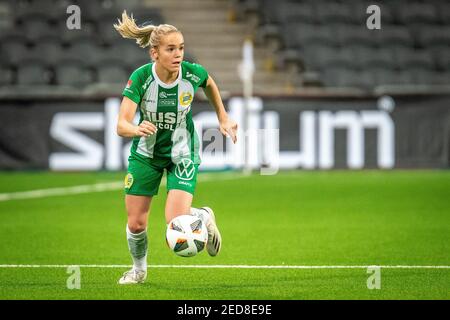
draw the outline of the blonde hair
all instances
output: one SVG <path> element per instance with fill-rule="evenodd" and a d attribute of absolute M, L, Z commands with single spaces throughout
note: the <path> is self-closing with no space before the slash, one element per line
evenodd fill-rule
<path fill-rule="evenodd" d="M 180 32 L 177 28 L 171 25 L 167 24 L 161 24 L 157 26 L 151 25 L 138 26 L 133 17 L 132 13 L 130 18 L 125 11 L 122 14 L 122 21 L 118 20 L 118 24 L 113 25 L 116 30 L 120 33 L 123 38 L 135 39 L 137 44 L 141 47 L 145 48 L 150 46 L 150 48 L 159 47 L 162 37 L 170 33 L 175 32 Z"/>

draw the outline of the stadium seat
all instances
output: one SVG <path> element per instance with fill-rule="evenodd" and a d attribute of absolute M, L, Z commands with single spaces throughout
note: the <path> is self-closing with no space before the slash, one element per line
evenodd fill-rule
<path fill-rule="evenodd" d="M 284 49 L 300 49 L 305 44 L 301 41 L 303 33 L 309 34 L 313 27 L 313 25 L 305 23 L 286 23 L 280 27 L 276 27 L 274 33 L 276 33 L 276 36 L 279 36 L 281 40 L 283 45 L 282 45 Z M 266 33 L 267 26 L 263 29 Z"/>
<path fill-rule="evenodd" d="M 439 84 L 446 85 L 450 85 L 450 72 L 437 72 L 436 75 L 437 80 Z"/>
<path fill-rule="evenodd" d="M 399 68 L 405 69 L 412 68 L 416 68 L 434 70 L 436 67 L 435 62 L 431 53 L 425 50 L 420 50 L 406 49 L 400 50 L 400 48 L 397 48 L 394 50 L 396 58 L 396 63 Z"/>
<path fill-rule="evenodd" d="M 446 71 L 450 73 L 450 46 L 445 46 L 439 45 L 441 46 L 429 47 L 428 50 L 433 56 L 436 63 L 437 68 L 441 70 L 442 71 Z"/>
<path fill-rule="evenodd" d="M 266 8 L 266 23 L 272 23 L 279 24 L 300 22 L 305 23 L 314 23 L 314 11 L 312 5 L 308 3 L 281 2 L 276 6 L 272 9 Z"/>
<path fill-rule="evenodd" d="M 334 46 L 330 46 L 325 44 L 314 44 L 301 49 L 302 50 L 292 50 L 287 58 L 291 59 L 296 60 L 295 52 L 298 54 L 298 58 L 302 65 L 302 69 L 308 71 L 318 71 L 320 68 L 320 62 L 317 57 L 316 53 L 321 51 L 328 52 L 331 48 L 335 48 Z"/>
<path fill-rule="evenodd" d="M 394 85 L 398 83 L 396 79 L 397 75 L 398 75 L 398 71 L 390 68 L 384 68 L 380 66 L 369 66 L 368 68 L 367 66 L 367 71 L 373 75 L 375 83 L 374 84 L 375 86 L 386 85 Z"/>
<path fill-rule="evenodd" d="M 121 16 L 120 15 L 114 14 L 105 14 L 100 17 L 97 22 L 97 29 L 100 37 L 103 43 L 107 45 L 111 45 L 112 43 L 120 41 L 122 39 L 120 35 L 113 26 L 113 24 L 117 23 L 117 19 Z"/>
<path fill-rule="evenodd" d="M 333 87 L 351 87 L 364 88 L 364 89 L 372 87 L 374 85 L 375 81 L 370 73 L 366 72 L 360 72 L 354 69 L 338 68 L 328 68 L 322 73 L 324 82 L 326 86 Z"/>
<path fill-rule="evenodd" d="M 283 21 L 283 14 L 289 11 L 291 12 L 287 14 L 292 14 L 292 10 L 288 9 L 300 5 L 297 3 L 290 3 L 290 1 L 284 0 L 276 2 L 268 0 L 248 0 L 245 6 L 246 11 L 251 8 L 258 12 L 261 20 L 261 25 L 274 24 L 281 24 Z M 313 22 L 312 8 L 310 5 L 306 4 L 310 9 L 296 10 L 295 11 L 300 11 L 299 15 L 301 15 L 301 12 L 305 12 L 305 17 L 309 22 Z M 306 12 L 312 13 L 307 15 Z"/>
<path fill-rule="evenodd" d="M 128 39 L 123 39 L 123 40 L 115 43 L 110 47 L 109 47 L 105 50 L 110 51 L 118 52 L 120 55 L 124 60 L 131 59 L 131 60 L 143 56 L 147 56 L 148 54 L 148 48 L 142 48 L 134 41 L 136 40 Z"/>
<path fill-rule="evenodd" d="M 144 11 L 148 10 L 136 1 L 109 0 L 100 0 L 96 1 L 86 0 L 78 0 L 77 2 L 81 9 L 83 11 L 88 13 L 87 17 L 91 20 L 96 20 L 100 16 L 108 15 L 113 16 L 119 18 L 124 10 L 127 10 L 128 15 L 132 13 L 136 16 L 139 11 Z"/>
<path fill-rule="evenodd" d="M 23 17 L 22 26 L 22 30 L 25 36 L 31 41 L 35 42 L 39 38 L 53 35 L 55 32 L 54 28 L 51 25 L 47 17 L 43 14 L 28 14 Z"/>
<path fill-rule="evenodd" d="M 93 66 L 103 60 L 105 56 L 102 48 L 95 40 L 95 38 L 85 37 L 79 39 L 73 43 L 65 50 L 64 55 L 67 58 L 76 60 L 81 58 L 88 66 Z"/>
<path fill-rule="evenodd" d="M 393 69 L 396 67 L 395 58 L 395 52 L 389 47 L 374 48 L 370 47 L 365 47 L 361 46 L 352 48 L 354 53 L 355 58 L 355 62 L 359 68 L 378 68 Z"/>
<path fill-rule="evenodd" d="M 447 1 L 442 1 L 442 2 L 438 4 L 437 8 L 439 19 L 438 23 L 439 22 L 442 24 L 448 24 L 450 20 L 450 3 Z"/>
<path fill-rule="evenodd" d="M 11 33 L 1 39 L 2 47 L 1 45 L 0 49 L 3 54 L 2 54 L 5 58 L 4 64 L 15 65 L 19 64 L 23 60 L 29 57 L 29 52 L 30 50 L 27 41 L 26 37 L 20 34 Z"/>
<path fill-rule="evenodd" d="M 438 21 L 438 15 L 436 11 L 436 7 L 431 4 L 425 3 L 411 3 L 401 8 L 401 10 L 397 10 L 398 20 L 401 23 L 406 25 L 416 23 L 430 23 L 432 24 Z"/>
<path fill-rule="evenodd" d="M 9 66 L 1 65 L 0 66 L 0 84 L 1 86 L 14 84 L 13 83 L 14 79 L 14 74 L 13 70 Z"/>
<path fill-rule="evenodd" d="M 27 59 L 21 61 L 17 68 L 17 85 L 47 85 L 51 83 L 52 75 L 50 71 L 47 67 L 44 61 L 37 59 Z"/>
<path fill-rule="evenodd" d="M 132 59 L 127 59 L 125 62 L 125 63 L 131 71 L 132 70 L 136 69 L 138 67 L 151 62 L 151 58 L 150 58 L 149 54 L 144 51 L 144 52 L 142 55 L 136 56 Z"/>
<path fill-rule="evenodd" d="M 96 0 L 98 1 L 82 0 L 77 0 L 77 4 L 80 8 L 80 9 L 83 14 L 84 18 L 86 18 L 91 21 L 96 20 L 99 15 L 104 14 L 107 12 L 109 12 L 113 9 L 115 9 L 114 3 L 112 1 Z M 119 12 L 114 12 L 115 15 Z M 118 9 L 115 10 L 118 11 Z"/>
<path fill-rule="evenodd" d="M 76 42 L 78 39 L 91 38 L 95 41 L 97 41 L 99 36 L 94 22 L 89 20 L 83 20 L 81 29 L 68 29 L 65 20 L 62 21 L 61 20 L 57 26 L 59 31 L 58 34 L 60 35 L 62 43 L 65 45 L 70 45 Z"/>
<path fill-rule="evenodd" d="M 375 76 L 369 69 L 365 68 L 360 70 L 359 69 L 358 75 L 359 73 L 359 77 L 358 81 L 355 86 L 361 89 L 370 90 L 377 86 L 377 80 Z"/>
<path fill-rule="evenodd" d="M 329 68 L 352 68 L 354 64 L 354 58 L 350 49 L 339 49 L 335 47 L 328 46 L 328 47 L 323 46 L 319 51 L 315 46 L 305 48 L 306 56 L 312 58 L 311 62 L 315 69 L 319 70 L 323 70 Z"/>
<path fill-rule="evenodd" d="M 97 81 L 101 83 L 109 83 L 122 84 L 126 83 L 126 82 L 129 77 L 129 73 L 127 68 L 121 61 L 113 60 L 105 60 L 104 62 L 97 66 Z"/>
<path fill-rule="evenodd" d="M 440 73 L 437 72 L 432 70 L 422 69 L 419 68 L 415 69 L 411 69 L 407 71 L 412 75 L 414 84 L 427 85 L 432 85 L 441 84 L 441 78 L 439 77 Z"/>
<path fill-rule="evenodd" d="M 355 21 L 355 18 L 352 11 L 351 7 L 343 3 L 325 2 L 318 1 L 314 2 L 317 19 L 318 22 L 325 25 L 330 24 L 351 23 Z"/>
<path fill-rule="evenodd" d="M 431 25 L 427 26 L 423 26 L 422 28 L 417 28 L 415 35 L 416 45 L 420 47 L 426 48 L 430 46 L 442 45 L 446 46 L 450 46 L 450 26 L 442 26 Z"/>
<path fill-rule="evenodd" d="M 66 14 L 67 5 L 71 5 L 69 1 L 41 0 L 30 0 L 24 1 L 18 0 L 20 1 L 9 1 L 10 5 L 10 9 L 14 16 L 17 21 L 23 21 L 28 19 L 32 16 L 40 16 L 44 15 L 47 20 L 55 20 Z"/>
<path fill-rule="evenodd" d="M 143 65 L 151 62 L 151 60 L 149 56 L 144 54 L 144 55 L 137 57 L 136 57 L 132 60 L 126 61 L 127 66 L 129 71 L 131 72 Z"/>
<path fill-rule="evenodd" d="M 409 85 L 414 84 L 414 77 L 412 73 L 410 71 L 406 70 L 401 70 L 397 72 L 395 77 L 394 80 L 394 84 L 399 85 Z"/>
<path fill-rule="evenodd" d="M 50 66 L 58 64 L 60 60 L 64 57 L 64 51 L 60 41 L 57 37 L 53 36 L 54 37 L 50 37 L 42 38 L 36 42 L 29 52 L 29 55 L 37 58 L 38 57 L 45 61 L 46 65 Z"/>
<path fill-rule="evenodd" d="M 105 48 L 103 53 L 106 58 L 112 59 L 116 59 L 121 60 L 125 62 L 129 70 L 134 70 L 138 66 L 145 64 L 141 62 L 149 63 L 150 59 L 148 51 L 148 48 L 144 49 L 139 47 L 137 43 L 133 40 L 128 39 L 124 39 L 121 41 L 116 42 L 111 45 Z"/>
<path fill-rule="evenodd" d="M 82 60 L 66 59 L 61 61 L 59 65 L 55 67 L 55 71 L 56 83 L 59 85 L 78 87 L 83 87 L 90 84 L 94 82 L 94 76 L 92 70 L 88 68 Z"/>
<path fill-rule="evenodd" d="M 421 69 L 410 69 L 399 71 L 384 69 L 369 69 L 375 76 L 378 85 L 426 85 L 441 84 L 445 83 L 445 79 L 442 75 L 444 73 L 439 73 L 431 70 Z"/>
<path fill-rule="evenodd" d="M 306 24 L 302 23 L 293 23 L 288 25 L 285 29 L 285 35 L 284 39 L 288 40 L 293 41 L 293 47 L 298 48 L 305 48 L 309 46 L 317 44 L 330 45 L 337 45 L 336 37 L 333 30 L 327 26 Z"/>
<path fill-rule="evenodd" d="M 413 83 L 413 79 L 410 74 L 406 75 L 401 71 L 389 69 L 380 68 L 379 66 L 374 68 L 368 68 L 367 71 L 373 75 L 374 81 L 374 87 L 379 86 L 393 86 L 408 85 Z"/>
<path fill-rule="evenodd" d="M 347 25 L 339 25 L 332 28 L 336 31 L 336 36 L 341 46 L 351 46 L 356 43 L 359 45 L 370 46 L 375 46 L 377 43 L 376 35 L 377 37 L 378 30 L 371 30 L 367 29 L 365 25 L 358 26 L 346 24 Z"/>
<path fill-rule="evenodd" d="M 375 36 L 377 36 L 379 46 L 388 46 L 392 44 L 408 46 L 412 47 L 414 44 L 414 40 L 408 28 L 404 26 L 400 26 L 394 25 L 383 24 L 383 26 L 380 30 L 376 30 Z"/>

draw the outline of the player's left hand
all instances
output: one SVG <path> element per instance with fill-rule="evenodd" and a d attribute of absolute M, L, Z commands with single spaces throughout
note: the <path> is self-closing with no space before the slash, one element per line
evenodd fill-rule
<path fill-rule="evenodd" d="M 237 140 L 237 132 L 238 126 L 236 122 L 230 119 L 228 119 L 221 122 L 220 123 L 220 129 L 221 133 L 227 137 L 231 137 L 231 138 L 234 144 Z"/>

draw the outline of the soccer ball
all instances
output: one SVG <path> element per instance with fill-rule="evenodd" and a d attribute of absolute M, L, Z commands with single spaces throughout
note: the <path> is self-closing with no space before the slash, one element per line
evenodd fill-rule
<path fill-rule="evenodd" d="M 175 254 L 184 257 L 192 257 L 203 250 L 208 240 L 208 234 L 206 226 L 198 217 L 191 215 L 181 215 L 176 217 L 168 224 L 166 232 L 166 240 L 169 247 Z"/>

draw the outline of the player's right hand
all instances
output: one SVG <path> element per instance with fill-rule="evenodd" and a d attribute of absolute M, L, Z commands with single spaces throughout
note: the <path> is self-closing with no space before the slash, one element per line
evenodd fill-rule
<path fill-rule="evenodd" d="M 146 120 L 144 120 L 136 127 L 136 131 L 135 135 L 138 136 L 143 137 L 147 137 L 156 133 L 157 131 L 157 127 L 152 123 Z"/>

